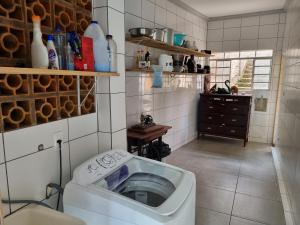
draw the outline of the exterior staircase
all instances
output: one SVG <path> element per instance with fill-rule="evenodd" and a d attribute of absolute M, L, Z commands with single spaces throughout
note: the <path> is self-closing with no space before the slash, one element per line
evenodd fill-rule
<path fill-rule="evenodd" d="M 242 91 L 251 90 L 252 86 L 253 68 L 253 62 L 252 60 L 248 60 L 242 72 L 241 73 L 240 78 L 237 82 L 238 89 Z"/>

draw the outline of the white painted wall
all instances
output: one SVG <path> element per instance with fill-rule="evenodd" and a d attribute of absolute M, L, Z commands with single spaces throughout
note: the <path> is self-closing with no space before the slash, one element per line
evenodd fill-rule
<path fill-rule="evenodd" d="M 282 48 L 285 25 L 286 13 L 276 13 L 274 14 L 266 14 L 258 16 L 240 17 L 229 19 L 221 19 L 208 22 L 207 43 L 207 48 L 213 50 L 213 52 L 220 52 L 241 51 L 267 49 L 273 49 L 274 53 L 272 71 L 270 90 L 266 91 L 253 91 L 253 100 L 257 97 L 263 97 L 268 98 L 267 112 L 255 112 L 252 106 L 249 139 L 251 141 L 265 143 L 272 143 L 274 125 L 275 109 L 278 90 L 278 86 L 280 70 Z"/>
<path fill-rule="evenodd" d="M 126 96 L 127 118 L 127 128 L 139 122 L 139 117 L 141 113 L 152 114 L 156 123 L 169 125 L 173 127 L 163 139 L 170 145 L 173 150 L 178 148 L 196 137 L 196 115 L 198 95 L 200 92 L 197 88 L 197 76 L 176 76 L 175 80 L 166 75 L 164 78 L 164 88 L 156 89 L 151 88 L 152 84 L 152 79 L 151 74 L 126 72 Z M 147 27 L 151 28 L 162 27 L 168 27 L 188 35 L 188 39 L 196 41 L 199 49 L 206 49 L 206 38 L 207 22 L 206 20 L 183 9 L 174 4 L 170 1 L 152 0 L 125 0 L 125 32 L 134 27 Z M 142 48 L 146 50 L 143 46 L 140 46 L 126 42 L 126 68 L 133 68 L 135 61 L 134 57 L 138 49 Z M 157 63 L 157 59 L 163 51 L 156 49 L 149 48 L 152 58 L 154 58 L 154 63 Z"/>

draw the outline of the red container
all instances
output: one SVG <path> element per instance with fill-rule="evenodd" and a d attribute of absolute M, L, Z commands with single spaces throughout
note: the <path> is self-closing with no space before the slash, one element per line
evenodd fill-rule
<path fill-rule="evenodd" d="M 93 39 L 88 37 L 83 37 L 81 38 L 82 44 L 82 50 L 83 64 L 84 70 L 90 71 L 94 71 L 94 64 L 93 47 Z"/>

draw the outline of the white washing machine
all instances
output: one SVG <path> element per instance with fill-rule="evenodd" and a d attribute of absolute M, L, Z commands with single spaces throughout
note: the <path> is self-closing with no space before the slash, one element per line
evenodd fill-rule
<path fill-rule="evenodd" d="M 65 188 L 63 200 L 65 213 L 78 217 L 85 221 L 89 225 L 195 225 L 195 206 L 196 182 L 194 174 L 176 167 L 144 158 L 132 155 L 122 150 L 111 150 L 92 158 L 74 170 L 73 180 L 68 183 Z"/>

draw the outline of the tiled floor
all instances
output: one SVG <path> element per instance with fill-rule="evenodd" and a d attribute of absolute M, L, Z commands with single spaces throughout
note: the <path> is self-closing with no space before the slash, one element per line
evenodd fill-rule
<path fill-rule="evenodd" d="M 195 173 L 197 181 L 196 225 L 285 225 L 284 213 L 283 209 L 278 185 L 276 181 L 276 174 L 271 152 L 271 147 L 267 145 L 255 143 L 250 143 L 244 148 L 241 141 L 232 140 L 209 137 L 205 137 L 186 145 L 180 149 L 172 153 L 167 159 L 167 163 L 175 165 Z"/>

